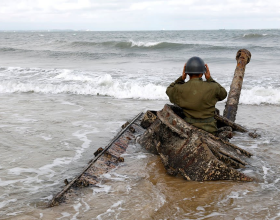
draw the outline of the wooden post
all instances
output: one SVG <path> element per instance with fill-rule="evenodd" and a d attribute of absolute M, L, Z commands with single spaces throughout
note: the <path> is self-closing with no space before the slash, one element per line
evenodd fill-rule
<path fill-rule="evenodd" d="M 237 53 L 236 57 L 237 63 L 237 64 L 234 75 L 231 85 L 226 104 L 223 116 L 230 120 L 230 121 L 235 122 L 238 106 L 240 96 L 241 92 L 242 86 L 245 70 L 246 65 L 250 62 L 251 57 L 251 53 L 248 50 L 244 49 L 240 49 Z"/>

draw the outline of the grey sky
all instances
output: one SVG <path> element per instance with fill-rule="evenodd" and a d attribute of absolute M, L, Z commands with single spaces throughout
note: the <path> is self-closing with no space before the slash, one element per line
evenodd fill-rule
<path fill-rule="evenodd" d="M 172 0 L 146 0 L 46 0 L 0 0 L 0 30 L 23 30 L 27 29 L 31 30 L 54 29 L 78 29 L 101 30 L 178 30 L 201 29 L 247 29 L 280 28 L 280 0 Z"/>

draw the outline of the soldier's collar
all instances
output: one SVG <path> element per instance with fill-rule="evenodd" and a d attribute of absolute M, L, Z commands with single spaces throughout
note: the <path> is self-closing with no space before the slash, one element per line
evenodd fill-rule
<path fill-rule="evenodd" d="M 192 80 L 204 80 L 201 78 L 192 78 L 194 79 L 189 79 Z"/>

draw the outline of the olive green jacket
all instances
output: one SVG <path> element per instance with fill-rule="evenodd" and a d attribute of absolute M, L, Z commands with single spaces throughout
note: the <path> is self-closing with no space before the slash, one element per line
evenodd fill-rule
<path fill-rule="evenodd" d="M 215 104 L 220 101 L 226 98 L 228 92 L 220 85 L 211 78 L 204 82 L 201 78 L 196 78 L 192 79 L 185 83 L 181 76 L 174 82 L 169 85 L 165 93 L 169 96 L 170 102 L 171 102 L 179 106 L 183 109 L 187 121 L 195 126 L 205 130 L 209 132 L 214 133 L 217 129 L 215 120 L 211 120 L 215 113 Z M 187 119 L 201 119 L 201 121 L 197 120 L 192 121 Z M 203 123 L 205 119 L 205 123 Z"/>

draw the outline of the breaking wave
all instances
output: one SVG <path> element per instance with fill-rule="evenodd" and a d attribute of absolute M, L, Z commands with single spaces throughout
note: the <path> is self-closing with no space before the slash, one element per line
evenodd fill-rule
<path fill-rule="evenodd" d="M 50 69 L 48 70 L 36 68 L 7 68 L 9 69 L 2 68 L 0 71 L 0 75 L 3 79 L 0 83 L 0 93 L 24 93 L 63 94 L 89 95 L 98 96 L 108 96 L 120 99 L 162 100 L 169 100 L 165 92 L 167 85 L 170 83 L 167 78 L 163 81 L 156 81 L 151 77 L 150 81 L 147 81 L 147 75 L 140 76 L 136 79 L 132 76 L 128 74 L 119 75 L 78 71 L 72 70 Z M 273 86 L 267 86 L 253 85 L 247 88 L 243 87 L 240 99 L 240 104 L 257 105 L 265 104 L 280 105 L 280 87 L 277 83 Z M 231 81 L 223 83 L 228 92 Z"/>
<path fill-rule="evenodd" d="M 150 42 L 138 41 L 131 40 L 127 41 L 116 41 L 96 42 L 86 42 L 88 41 L 72 42 L 69 46 L 76 47 L 112 47 L 123 49 L 137 48 L 142 49 L 148 48 L 161 49 L 170 49 L 174 48 L 191 47 L 195 45 L 193 44 L 182 43 L 170 42 Z"/>
<path fill-rule="evenodd" d="M 93 80 L 87 81 L 86 79 L 72 78 L 72 81 L 76 81 L 76 83 L 68 83 L 62 82 L 58 84 L 54 83 L 38 84 L 40 83 L 31 83 L 11 82 L 3 84 L 2 82 L 0 85 L 0 93 L 31 93 L 57 94 L 64 93 L 80 95 L 93 95 L 108 96 L 120 99 L 131 99 L 154 100 L 169 100 L 165 93 L 166 89 L 166 86 L 154 84 L 155 83 L 133 82 L 123 82 L 118 80 L 114 80 L 111 75 L 107 74 L 102 77 L 97 77 L 95 83 Z M 260 87 L 255 87 L 249 90 L 243 89 L 240 99 L 240 104 L 256 105 L 265 104 L 280 105 L 280 89 Z"/>
<path fill-rule="evenodd" d="M 242 91 L 239 103 L 244 104 L 252 105 L 269 104 L 276 105 L 280 105 L 280 88 L 267 87 L 257 86 L 252 87 L 254 88 L 248 89 L 242 89 Z"/>
<path fill-rule="evenodd" d="M 268 32 L 266 33 L 243 33 L 237 34 L 237 35 L 232 37 L 230 42 L 234 42 L 234 45 L 237 46 L 237 44 L 239 45 L 243 43 L 248 47 L 248 43 L 250 44 L 250 48 L 254 48 L 263 47 L 263 46 L 272 48 L 277 47 L 278 49 L 279 45 L 278 43 L 280 39 L 280 35 L 277 33 L 272 33 Z"/>
<path fill-rule="evenodd" d="M 250 39 L 255 38 L 262 38 L 270 35 L 266 34 L 260 34 L 252 33 L 250 34 L 244 34 L 243 37 L 244 38 Z"/>
<path fill-rule="evenodd" d="M 128 80 L 123 78 L 115 79 L 109 74 L 94 74 L 77 72 L 70 70 L 44 70 L 36 68 L 29 69 L 13 68 L 3 71 L 16 73 L 13 77 L 6 80 L 1 81 L 0 86 L 0 93 L 33 93 L 56 94 L 64 93 L 80 95 L 95 95 L 110 96 L 116 98 L 124 99 L 129 98 L 133 99 L 154 100 L 168 99 L 165 93 L 166 86 L 160 85 L 156 83 L 148 83 L 144 80 L 136 81 L 134 79 Z M 20 78 L 21 76 L 21 80 L 17 80 Z"/>
<path fill-rule="evenodd" d="M 268 40 L 280 40 L 280 36 L 276 34 L 272 34 L 262 33 L 263 34 L 257 33 L 247 33 L 249 34 L 244 34 L 238 39 L 249 41 L 255 42 L 255 41 L 257 42 L 265 40 L 263 41 L 269 41 L 270 43 L 272 42 Z"/>

